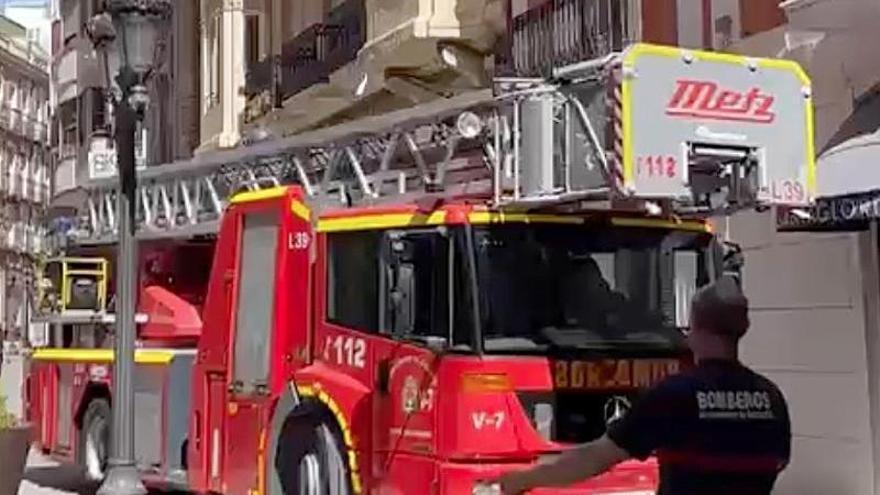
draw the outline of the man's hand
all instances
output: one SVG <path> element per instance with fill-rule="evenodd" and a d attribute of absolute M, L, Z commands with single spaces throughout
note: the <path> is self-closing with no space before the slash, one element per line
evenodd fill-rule
<path fill-rule="evenodd" d="M 519 495 L 533 488 L 529 479 L 529 472 L 525 471 L 514 471 L 503 474 L 496 482 L 500 485 L 501 493 L 503 495 Z"/>
<path fill-rule="evenodd" d="M 499 483 L 503 495 L 519 495 L 531 489 L 538 487 L 558 487 L 567 486 L 592 477 L 604 472 L 611 467 L 630 458 L 629 454 L 619 447 L 605 435 L 599 439 L 564 453 L 552 462 L 545 464 L 540 464 L 528 470 L 507 472 L 494 480 L 485 482 L 489 484 Z"/>
<path fill-rule="evenodd" d="M 529 471 L 512 471 L 490 479 L 481 480 L 477 482 L 488 489 L 494 485 L 499 485 L 501 495 L 519 495 L 532 488 L 529 478 Z"/>

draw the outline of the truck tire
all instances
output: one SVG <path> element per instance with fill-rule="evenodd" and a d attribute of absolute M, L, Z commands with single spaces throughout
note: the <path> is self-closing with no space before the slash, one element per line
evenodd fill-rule
<path fill-rule="evenodd" d="M 107 461 L 109 454 L 109 439 L 111 428 L 111 409 L 108 400 L 99 398 L 90 402 L 83 416 L 82 427 L 80 438 L 80 461 L 82 470 L 86 479 L 91 482 L 99 482 L 103 480 L 106 471 Z"/>
<path fill-rule="evenodd" d="M 279 439 L 275 466 L 285 495 L 352 495 L 346 460 L 346 454 L 339 435 L 327 422 L 307 417 L 291 418 L 283 427 Z"/>

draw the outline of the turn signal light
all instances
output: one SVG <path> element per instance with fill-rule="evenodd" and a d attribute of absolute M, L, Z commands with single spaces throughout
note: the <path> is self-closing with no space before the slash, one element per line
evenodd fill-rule
<path fill-rule="evenodd" d="M 465 393 L 497 393 L 512 391 L 512 386 L 508 377 L 506 374 L 464 374 L 462 377 L 462 388 Z"/>

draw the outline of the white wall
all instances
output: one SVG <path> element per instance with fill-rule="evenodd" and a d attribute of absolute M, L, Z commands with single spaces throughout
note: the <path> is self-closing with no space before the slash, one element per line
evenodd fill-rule
<path fill-rule="evenodd" d="M 864 310 L 861 269 L 862 258 L 857 240 L 860 234 L 842 233 L 808 234 L 775 232 L 775 224 L 771 214 L 742 214 L 730 221 L 730 237 L 742 244 L 745 253 L 744 286 L 751 305 L 752 329 L 741 345 L 744 362 L 776 382 L 786 395 L 792 416 L 793 444 L 793 461 L 781 477 L 774 493 L 785 495 L 821 494 L 862 495 L 874 493 L 873 469 Z"/>

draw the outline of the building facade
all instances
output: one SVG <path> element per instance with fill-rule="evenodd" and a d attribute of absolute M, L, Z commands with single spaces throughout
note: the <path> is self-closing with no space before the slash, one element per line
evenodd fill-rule
<path fill-rule="evenodd" d="M 495 74 L 513 57 L 513 40 L 517 16 L 549 7 L 548 0 L 448 0 L 429 2 L 409 0 L 200 0 L 201 74 L 201 151 L 229 147 L 267 136 L 282 136 L 367 115 L 388 111 L 489 86 Z M 598 44 L 640 40 L 702 48 L 719 48 L 779 25 L 785 17 L 775 3 L 762 0 L 596 0 L 567 2 L 597 19 L 605 18 L 596 33 Z"/>
<path fill-rule="evenodd" d="M 18 23 L 26 28 L 28 39 L 37 43 L 46 54 L 51 53 L 52 2 L 51 0 L 0 0 L 0 14 Z"/>
<path fill-rule="evenodd" d="M 786 216 L 768 213 L 739 215 L 729 221 L 729 234 L 743 245 L 745 256 L 744 283 L 752 304 L 753 330 L 744 343 L 744 359 L 779 383 L 789 400 L 793 426 L 793 461 L 780 480 L 778 493 L 880 494 L 880 268 L 878 260 L 877 212 L 869 213 L 880 188 L 880 177 L 874 165 L 880 156 L 880 101 L 877 91 L 880 80 L 880 61 L 874 52 L 880 35 L 875 26 L 880 19 L 880 5 L 870 0 L 788 0 L 780 3 L 785 19 L 768 31 L 733 42 L 728 49 L 745 54 L 786 57 L 799 61 L 812 77 L 816 124 L 817 186 L 821 204 L 826 204 L 846 194 L 869 193 L 869 200 L 841 201 L 843 217 L 857 211 L 856 220 L 842 219 L 820 226 L 824 232 L 808 231 Z M 813 215 L 821 211 L 799 212 Z"/>
<path fill-rule="evenodd" d="M 51 194 L 50 171 L 50 159 L 48 151 L 48 126 L 50 111 L 48 65 L 48 57 L 35 40 L 28 39 L 27 28 L 4 17 L 0 17 L 0 143 L 0 333 L 8 340 L 17 341 L 28 337 L 28 314 L 34 263 L 42 249 L 44 233 L 42 221 Z"/>
<path fill-rule="evenodd" d="M 115 175 L 115 153 L 111 134 L 110 107 L 103 62 L 95 51 L 86 31 L 87 21 L 103 9 L 103 0 L 53 0 L 54 21 L 52 25 L 52 85 L 55 102 L 53 153 L 57 164 L 54 172 L 55 192 L 53 215 L 71 214 L 81 201 L 81 187 L 91 179 Z M 151 104 L 137 143 L 138 166 L 164 163 L 189 157 L 199 143 L 199 72 L 191 69 L 198 66 L 198 34 L 192 27 L 198 25 L 199 10 L 195 2 L 176 2 L 173 17 L 166 37 L 162 42 L 165 48 L 150 84 Z"/>

